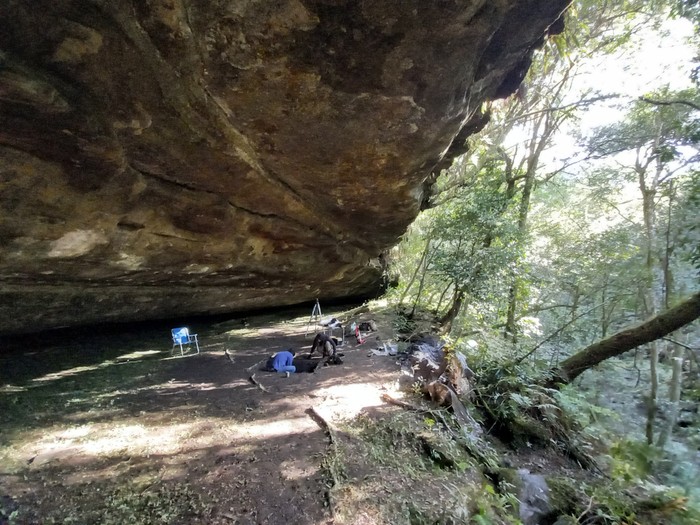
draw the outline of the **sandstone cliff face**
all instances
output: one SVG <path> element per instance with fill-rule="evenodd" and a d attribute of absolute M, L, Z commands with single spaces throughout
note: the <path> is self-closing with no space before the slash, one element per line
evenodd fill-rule
<path fill-rule="evenodd" d="M 20 333 L 68 325 L 218 313 L 366 293 L 376 288 L 381 274 L 380 252 L 394 244 L 419 211 L 425 180 L 461 149 L 464 136 L 482 122 L 481 102 L 510 94 L 523 78 L 532 52 L 559 17 L 569 0 L 365 0 L 2 0 L 0 8 L 0 333 Z"/>

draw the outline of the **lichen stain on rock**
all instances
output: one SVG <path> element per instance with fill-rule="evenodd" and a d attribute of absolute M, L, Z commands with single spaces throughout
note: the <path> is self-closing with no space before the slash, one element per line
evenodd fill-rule
<path fill-rule="evenodd" d="M 124 253 L 119 253 L 119 259 L 115 261 L 111 261 L 111 264 L 125 270 L 132 271 L 140 270 L 146 261 L 145 257 Z"/>
<path fill-rule="evenodd" d="M 95 30 L 76 23 L 68 24 L 68 29 L 72 35 L 65 38 L 60 43 L 53 55 L 52 60 L 56 62 L 63 62 L 71 64 L 81 62 L 85 55 L 93 55 L 98 53 L 102 46 L 103 38 L 101 34 Z"/>
<path fill-rule="evenodd" d="M 48 257 L 55 258 L 67 258 L 78 257 L 86 254 L 93 250 L 96 246 L 107 244 L 108 240 L 103 233 L 92 230 L 75 230 L 67 233 L 55 241 L 51 242 Z"/>

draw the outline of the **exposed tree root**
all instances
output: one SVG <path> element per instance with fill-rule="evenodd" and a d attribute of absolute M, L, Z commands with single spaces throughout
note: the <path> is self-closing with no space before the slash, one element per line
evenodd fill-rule
<path fill-rule="evenodd" d="M 330 476 L 332 484 L 326 492 L 326 496 L 331 516 L 335 516 L 335 500 L 333 490 L 340 485 L 340 478 L 336 466 L 338 453 L 337 450 L 337 441 L 334 430 L 324 417 L 313 407 L 309 407 L 306 412 L 319 426 L 327 436 L 329 440 L 329 445 L 328 454 L 326 458 L 326 469 Z"/>
<path fill-rule="evenodd" d="M 334 431 L 328 422 L 321 415 L 314 407 L 309 407 L 306 412 L 309 416 L 322 428 L 328 437 L 331 445 L 336 445 L 336 440 Z"/>
<path fill-rule="evenodd" d="M 385 393 L 381 395 L 381 399 L 390 404 L 425 415 L 428 415 L 434 419 L 440 421 L 445 429 L 451 434 L 453 438 L 459 440 L 460 437 L 448 423 L 443 414 L 443 410 L 437 409 L 435 410 L 423 407 L 394 398 Z"/>
<path fill-rule="evenodd" d="M 386 402 L 400 407 L 406 409 L 430 416 L 435 419 L 440 421 L 445 429 L 449 432 L 453 439 L 465 449 L 471 456 L 475 458 L 490 471 L 495 470 L 498 466 L 495 455 L 488 443 L 481 438 L 483 431 L 478 423 L 470 416 L 461 402 L 458 398 L 457 401 L 468 417 L 464 418 L 455 412 L 455 419 L 458 423 L 460 432 L 456 432 L 445 417 L 442 410 L 433 410 L 409 403 L 396 399 L 385 393 L 380 398 Z M 465 425 L 465 421 L 470 424 L 475 425 L 472 429 Z M 453 397 L 457 397 L 453 392 Z"/>
<path fill-rule="evenodd" d="M 455 417 L 465 437 L 469 438 L 470 440 L 477 439 L 483 434 L 480 424 L 471 417 L 466 408 L 457 395 L 454 390 L 448 387 L 451 395 L 451 405 L 453 409 Z M 444 418 L 438 411 L 420 407 L 394 398 L 385 393 L 380 398 L 386 402 L 407 409 L 418 412 L 428 414 L 440 419 L 444 422 Z"/>
<path fill-rule="evenodd" d="M 255 373 L 253 373 L 253 374 L 249 376 L 249 380 L 264 392 L 269 393 L 269 390 L 264 387 L 264 386 L 255 379 Z"/>
<path fill-rule="evenodd" d="M 454 390 L 454 389 L 448 386 L 451 396 L 451 403 L 455 416 L 459 423 L 464 434 L 471 439 L 477 439 L 481 437 L 483 433 L 483 430 L 480 425 L 468 412 L 466 408 Z"/>
<path fill-rule="evenodd" d="M 264 392 L 269 393 L 269 390 L 256 380 L 255 376 L 255 372 L 251 372 L 254 370 L 257 370 L 263 362 L 267 360 L 262 360 L 247 368 L 246 371 L 249 375 L 248 380 L 255 385 Z M 235 364 L 235 361 L 228 349 L 225 349 L 225 353 L 228 358 L 232 364 Z"/>

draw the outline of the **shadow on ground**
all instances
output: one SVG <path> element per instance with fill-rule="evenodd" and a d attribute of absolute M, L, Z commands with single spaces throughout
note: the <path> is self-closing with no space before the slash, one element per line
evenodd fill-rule
<path fill-rule="evenodd" d="M 255 374 L 264 391 L 249 380 L 249 369 L 283 347 L 308 352 L 314 332 L 308 333 L 308 313 L 297 310 L 266 316 L 189 326 L 199 334 L 201 353 L 172 354 L 168 325 L 141 326 L 129 332 L 113 330 L 103 334 L 82 331 L 16 339 L 0 357 L 0 411 L 4 414 L 0 442 L 0 519 L 12 517 L 12 523 L 265 523 L 323 523 L 331 518 L 328 507 L 328 475 L 322 464 L 328 448 L 328 437 L 306 411 L 313 406 L 330 419 L 350 417 L 367 406 L 378 406 L 380 389 L 393 380 L 397 368 L 393 360 L 367 357 L 366 347 L 346 344 L 344 364 L 286 378 L 262 371 Z"/>

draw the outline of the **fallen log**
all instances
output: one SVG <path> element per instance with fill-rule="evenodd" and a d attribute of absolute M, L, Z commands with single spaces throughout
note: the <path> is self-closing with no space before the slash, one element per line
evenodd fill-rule
<path fill-rule="evenodd" d="M 545 381 L 546 386 L 557 388 L 559 384 L 569 384 L 583 372 L 605 360 L 619 355 L 642 345 L 663 337 L 694 321 L 700 317 L 700 291 L 672 308 L 654 317 L 634 326 L 622 330 L 604 339 L 594 343 L 563 361 L 553 372 L 552 377 Z"/>

